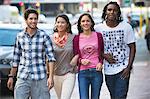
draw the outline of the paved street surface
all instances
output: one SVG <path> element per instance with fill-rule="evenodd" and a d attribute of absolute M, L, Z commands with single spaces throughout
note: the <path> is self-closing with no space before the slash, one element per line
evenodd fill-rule
<path fill-rule="evenodd" d="M 149 85 L 150 81 L 150 52 L 149 54 L 146 47 L 145 40 L 143 38 L 139 38 L 137 41 L 137 49 L 136 58 L 134 64 L 134 68 L 131 75 L 130 82 L 128 97 L 127 99 L 150 99 L 150 83 Z M 100 98 L 103 99 L 110 99 L 109 96 L 109 94 L 105 84 L 105 82 L 104 82 L 102 87 L 101 94 Z M 76 80 L 76 84 L 74 89 L 73 94 L 71 99 L 79 99 L 78 88 L 78 84 Z M 50 99 L 57 99 L 56 96 L 54 89 L 52 89 L 51 92 L 51 96 L 52 98 Z M 5 97 L 0 97 L 0 99 L 14 99 L 11 97 L 7 97 L 3 98 Z"/>

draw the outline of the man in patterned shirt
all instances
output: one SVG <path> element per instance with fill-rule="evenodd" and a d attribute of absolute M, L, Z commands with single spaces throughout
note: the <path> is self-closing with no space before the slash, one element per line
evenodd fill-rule
<path fill-rule="evenodd" d="M 32 97 L 32 99 L 50 99 L 49 88 L 50 90 L 53 86 L 53 66 L 55 59 L 53 54 L 53 50 L 52 43 L 49 36 L 42 30 L 41 30 L 37 28 L 38 18 L 38 13 L 36 10 L 32 9 L 27 9 L 24 14 L 24 18 L 27 25 L 26 29 L 18 34 L 16 38 L 16 42 L 14 47 L 14 51 L 13 62 L 12 68 L 9 75 L 8 76 L 9 78 L 7 84 L 8 87 L 11 91 L 13 88 L 13 78 L 17 71 L 17 79 L 14 91 L 14 98 L 17 99 L 28 99 L 28 97 Z M 47 80 L 46 69 L 46 59 L 44 58 L 47 58 L 49 63 L 49 70 L 50 72 L 48 78 Z"/>
<path fill-rule="evenodd" d="M 104 67 L 105 79 L 107 87 L 110 93 L 111 99 L 126 99 L 127 97 L 128 88 L 129 84 L 130 75 L 132 68 L 133 63 L 136 51 L 136 41 L 134 33 L 132 28 L 130 24 L 122 20 L 120 6 L 116 3 L 118 2 L 110 2 L 104 7 L 102 17 L 103 21 L 104 19 L 103 23 L 99 24 L 95 27 L 95 30 L 102 33 L 103 34 L 104 44 L 104 56 L 105 60 L 104 63 Z"/>

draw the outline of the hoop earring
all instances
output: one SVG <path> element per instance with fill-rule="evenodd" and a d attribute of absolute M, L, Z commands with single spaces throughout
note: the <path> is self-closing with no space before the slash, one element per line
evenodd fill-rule
<path fill-rule="evenodd" d="M 105 18 L 105 20 L 109 17 L 106 15 Z"/>
<path fill-rule="evenodd" d="M 122 20 L 122 18 L 123 17 L 119 16 L 118 21 Z"/>
<path fill-rule="evenodd" d="M 66 32 L 69 33 L 70 31 L 68 27 L 67 28 Z"/>
<path fill-rule="evenodd" d="M 55 32 L 58 31 L 56 27 L 57 26 L 54 26 L 54 30 Z"/>

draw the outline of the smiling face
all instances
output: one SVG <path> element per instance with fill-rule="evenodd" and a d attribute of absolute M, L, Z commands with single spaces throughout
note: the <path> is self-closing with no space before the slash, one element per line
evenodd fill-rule
<path fill-rule="evenodd" d="M 36 14 L 32 13 L 31 12 L 28 16 L 28 18 L 26 20 L 27 27 L 31 29 L 36 29 L 37 27 L 38 20 L 38 16 Z"/>
<path fill-rule="evenodd" d="M 118 11 L 117 6 L 113 4 L 109 4 L 107 7 L 106 12 L 107 20 L 116 21 L 118 20 Z"/>
<path fill-rule="evenodd" d="M 80 25 L 83 30 L 83 31 L 87 31 L 91 30 L 92 23 L 90 18 L 86 15 L 85 15 L 81 18 Z"/>
<path fill-rule="evenodd" d="M 61 17 L 58 17 L 55 24 L 56 27 L 58 32 L 66 32 L 68 27 L 68 25 L 65 19 Z"/>

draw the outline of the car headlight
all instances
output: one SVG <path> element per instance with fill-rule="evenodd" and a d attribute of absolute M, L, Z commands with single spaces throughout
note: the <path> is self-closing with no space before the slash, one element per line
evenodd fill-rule
<path fill-rule="evenodd" d="M 12 65 L 12 59 L 0 59 L 0 64 L 8 65 Z"/>

